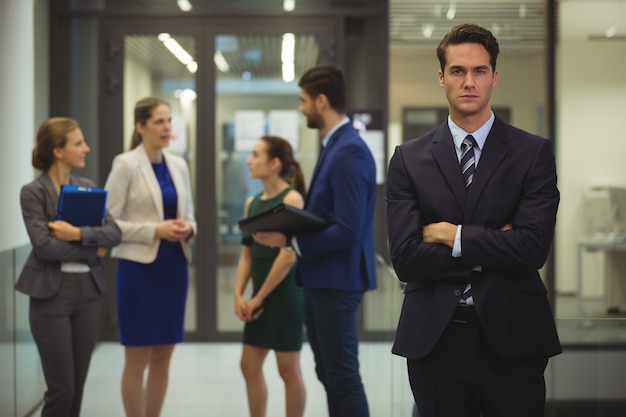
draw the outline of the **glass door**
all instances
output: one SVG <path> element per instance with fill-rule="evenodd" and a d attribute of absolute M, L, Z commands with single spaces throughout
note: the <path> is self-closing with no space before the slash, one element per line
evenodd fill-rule
<path fill-rule="evenodd" d="M 209 299 L 214 303 L 207 306 L 206 314 L 210 317 L 210 340 L 240 341 L 243 325 L 234 313 L 234 291 L 236 280 L 236 270 L 241 246 L 238 222 L 242 218 L 245 200 L 263 190 L 259 180 L 249 178 L 246 161 L 255 142 L 265 134 L 278 135 L 290 141 L 308 182 L 318 155 L 319 143 L 317 131 L 306 128 L 306 121 L 299 111 L 299 89 L 297 81 L 303 72 L 316 64 L 333 62 L 335 51 L 330 45 L 336 45 L 335 29 L 331 21 L 266 21 L 262 22 L 247 21 L 234 25 L 223 24 L 209 35 L 208 43 L 214 48 L 211 52 L 214 74 L 210 88 L 213 92 L 213 138 L 214 166 L 203 174 L 214 177 L 212 197 L 214 210 L 214 266 L 215 280 L 209 283 Z"/>
<path fill-rule="evenodd" d="M 240 234 L 236 223 L 243 217 L 244 199 L 260 191 L 261 183 L 248 177 L 246 160 L 255 141 L 264 134 L 276 134 L 290 140 L 303 167 L 306 178 L 310 179 L 318 151 L 317 132 L 306 128 L 306 123 L 297 110 L 299 105 L 297 80 L 304 70 L 319 63 L 334 62 L 336 40 L 334 21 L 319 21 L 314 19 L 282 21 L 265 18 L 261 21 L 242 19 L 215 22 L 208 19 L 198 21 L 110 22 L 108 29 L 104 115 L 106 136 L 111 138 L 101 157 L 109 167 L 115 155 L 128 149 L 133 126 L 133 110 L 136 102 L 143 97 L 156 96 L 167 100 L 172 106 L 174 138 L 167 150 L 184 158 L 189 165 L 199 232 L 194 242 L 185 320 L 185 341 L 239 341 L 243 325 L 234 315 L 233 298 L 236 268 L 240 247 Z M 109 292 L 106 298 L 107 329 L 104 339 L 116 340 L 115 265 L 109 269 Z"/>

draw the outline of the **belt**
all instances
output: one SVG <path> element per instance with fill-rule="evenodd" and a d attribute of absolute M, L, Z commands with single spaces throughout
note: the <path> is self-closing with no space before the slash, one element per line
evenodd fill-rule
<path fill-rule="evenodd" d="M 475 307 L 472 305 L 462 304 L 458 304 L 452 316 L 451 321 L 455 323 L 465 324 L 472 323 L 477 321 L 477 317 Z"/>

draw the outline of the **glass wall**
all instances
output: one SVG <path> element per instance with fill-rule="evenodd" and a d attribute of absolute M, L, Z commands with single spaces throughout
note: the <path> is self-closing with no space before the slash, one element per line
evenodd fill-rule
<path fill-rule="evenodd" d="M 29 297 L 14 290 L 14 285 L 30 251 L 29 246 L 0 253 L 0 317 L 0 377 L 0 415 L 9 417 L 27 415 L 42 401 L 45 385 L 36 346 L 30 332 L 29 321 Z"/>

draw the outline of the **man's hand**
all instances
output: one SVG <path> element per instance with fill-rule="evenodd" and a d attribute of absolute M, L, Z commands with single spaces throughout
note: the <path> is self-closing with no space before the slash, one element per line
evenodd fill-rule
<path fill-rule="evenodd" d="M 448 222 L 437 222 L 439 223 L 434 223 L 424 226 L 423 231 L 423 241 L 426 243 L 438 243 L 443 244 L 451 248 L 453 247 L 456 233 L 457 229 L 457 225 L 452 224 Z"/>
<path fill-rule="evenodd" d="M 271 248 L 278 248 L 287 246 L 287 237 L 283 233 L 277 232 L 273 232 L 264 231 L 258 232 L 252 234 L 253 239 L 258 243 Z"/>

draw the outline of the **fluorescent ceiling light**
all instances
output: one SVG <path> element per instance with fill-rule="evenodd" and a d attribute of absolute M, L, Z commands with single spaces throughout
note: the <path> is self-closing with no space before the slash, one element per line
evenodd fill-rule
<path fill-rule="evenodd" d="M 214 57 L 214 62 L 218 69 L 223 73 L 227 73 L 230 71 L 230 67 L 228 63 L 220 50 L 219 50 L 215 52 Z"/>
<path fill-rule="evenodd" d="M 196 92 L 194 90 L 190 89 L 177 89 L 174 94 L 181 102 L 191 102 L 195 100 L 196 100 L 197 96 Z"/>
<path fill-rule="evenodd" d="M 158 35 L 158 39 L 163 42 L 164 46 L 183 64 L 184 64 L 191 73 L 195 73 L 197 70 L 197 63 L 189 53 L 168 33 L 162 33 Z"/>
<path fill-rule="evenodd" d="M 184 12 L 188 12 L 192 10 L 194 8 L 193 7 L 189 0 L 177 0 L 177 4 L 180 10 Z"/>
<path fill-rule="evenodd" d="M 283 81 L 288 82 L 292 82 L 295 78 L 295 35 L 292 33 L 284 33 L 282 39 L 281 55 L 282 67 L 282 75 Z"/>
<path fill-rule="evenodd" d="M 283 5 L 283 9 L 288 12 L 293 11 L 295 8 L 295 0 L 284 0 Z"/>
<path fill-rule="evenodd" d="M 453 2 L 451 2 L 448 10 L 446 14 L 447 21 L 448 20 L 453 20 L 455 16 L 456 12 L 456 4 Z"/>
<path fill-rule="evenodd" d="M 425 38 L 429 38 L 432 36 L 434 29 L 434 24 L 428 23 L 422 25 L 422 33 Z"/>
<path fill-rule="evenodd" d="M 523 3 L 522 2 L 519 6 L 519 11 L 518 13 L 520 18 L 525 18 L 527 14 L 527 9 L 525 4 Z"/>

